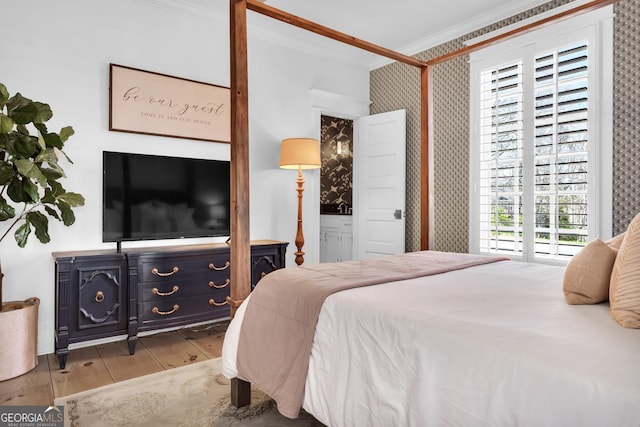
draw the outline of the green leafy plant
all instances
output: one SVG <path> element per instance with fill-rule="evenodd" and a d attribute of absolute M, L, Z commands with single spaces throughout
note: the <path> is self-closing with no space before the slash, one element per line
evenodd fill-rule
<path fill-rule="evenodd" d="M 84 205 L 84 198 L 80 194 L 66 191 L 58 180 L 66 176 L 58 163 L 59 157 L 64 156 L 69 162 L 73 163 L 62 150 L 65 143 L 74 132 L 71 126 L 63 127 L 59 133 L 50 132 L 45 124 L 53 115 L 49 105 L 26 98 L 19 93 L 11 96 L 4 84 L 0 83 L 0 222 L 7 222 L 8 226 L 1 231 L 0 242 L 15 228 L 14 237 L 19 247 L 24 247 L 32 231 L 40 242 L 46 243 L 50 242 L 48 216 L 63 222 L 65 226 L 70 226 L 76 221 L 72 208 Z"/>

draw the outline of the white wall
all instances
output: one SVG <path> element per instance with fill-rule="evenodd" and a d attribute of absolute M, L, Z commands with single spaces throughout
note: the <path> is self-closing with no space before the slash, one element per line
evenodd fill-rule
<path fill-rule="evenodd" d="M 54 352 L 55 281 L 52 251 L 114 248 L 113 244 L 101 243 L 102 151 L 107 150 L 222 159 L 229 159 L 229 144 L 224 144 L 108 131 L 108 64 L 113 63 L 225 86 L 229 86 L 229 55 L 228 2 L 216 1 L 221 13 L 181 13 L 158 1 L 159 7 L 145 4 L 144 0 L 114 0 L 106 2 L 79 0 L 24 0 L 3 8 L 3 34 L 0 40 L 2 59 L 0 80 L 11 93 L 20 92 L 25 96 L 51 105 L 55 116 L 47 123 L 50 130 L 72 125 L 76 133 L 68 142 L 65 151 L 75 164 L 62 163 L 68 177 L 64 182 L 65 188 L 85 195 L 87 205 L 76 210 L 77 223 L 68 228 L 52 219 L 50 223 L 51 244 L 43 245 L 32 236 L 26 248 L 18 248 L 11 235 L 0 243 L 0 258 L 4 275 L 4 300 L 19 300 L 34 296 L 41 298 L 38 352 L 42 354 Z M 361 99 L 369 98 L 369 68 L 338 59 L 312 55 L 310 47 L 295 48 L 278 45 L 277 38 L 249 27 L 249 70 L 251 201 L 251 238 L 289 241 L 287 265 L 292 267 L 297 214 L 296 171 L 278 169 L 280 139 L 291 137 L 319 137 L 310 89 L 315 88 Z M 307 170 L 303 205 L 306 262 L 318 262 L 319 192 L 319 173 Z M 123 243 L 123 247 L 177 244 L 173 241 Z M 213 239 L 189 239 L 180 244 L 220 241 Z M 0 223 L 0 232 L 8 224 Z"/>

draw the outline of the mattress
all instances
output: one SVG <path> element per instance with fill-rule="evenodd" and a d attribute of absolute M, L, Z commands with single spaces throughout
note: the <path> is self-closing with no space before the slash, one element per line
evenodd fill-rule
<path fill-rule="evenodd" d="M 420 278 L 342 291 L 327 298 L 319 316 L 305 387 L 304 409 L 328 426 L 539 426 L 543 425 L 590 426 L 640 426 L 640 330 L 622 328 L 609 317 L 608 304 L 574 306 L 566 304 L 562 290 L 563 267 L 507 261 Z M 228 328 L 223 348 L 223 373 L 230 378 L 235 377 L 236 347 L 245 305 L 242 304 Z"/>

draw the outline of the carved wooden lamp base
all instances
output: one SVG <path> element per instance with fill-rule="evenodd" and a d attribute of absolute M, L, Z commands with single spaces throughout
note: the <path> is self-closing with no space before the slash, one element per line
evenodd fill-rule
<path fill-rule="evenodd" d="M 295 241 L 297 252 L 295 252 L 295 261 L 298 266 L 303 265 L 305 252 L 301 251 L 304 245 L 304 239 L 302 227 L 302 206 L 303 188 L 304 180 L 302 174 L 302 169 L 312 169 L 321 167 L 321 162 L 319 144 L 317 140 L 309 138 L 290 138 L 282 141 L 280 157 L 280 167 L 286 169 L 298 169 L 298 175 L 297 181 L 298 203 L 297 230 Z"/>
<path fill-rule="evenodd" d="M 297 182 L 298 186 L 297 190 L 298 194 L 298 207 L 297 230 L 295 242 L 297 248 L 297 252 L 295 252 L 295 261 L 298 266 L 303 264 L 305 252 L 301 251 L 304 244 L 304 240 L 302 224 L 302 207 L 303 187 L 304 181 L 301 170 L 299 167 Z"/>

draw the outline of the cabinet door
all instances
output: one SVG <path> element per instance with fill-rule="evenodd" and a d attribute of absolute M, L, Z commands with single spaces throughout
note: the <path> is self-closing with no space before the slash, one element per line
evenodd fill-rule
<path fill-rule="evenodd" d="M 261 245 L 252 246 L 251 251 L 251 273 L 252 275 L 251 286 L 252 291 L 261 279 L 268 274 L 276 270 L 284 267 L 284 260 L 286 248 L 286 244 L 277 244 L 273 245 Z"/>
<path fill-rule="evenodd" d="M 353 257 L 353 245 L 352 218 L 349 216 L 326 215 L 321 218 L 320 237 L 320 262 L 338 262 L 351 260 Z"/>
<path fill-rule="evenodd" d="M 105 265 L 97 268 L 92 266 L 86 267 L 81 266 L 77 269 L 78 281 L 78 329 L 96 328 L 112 330 L 124 330 L 126 313 L 123 309 L 122 305 L 125 300 L 124 296 L 125 286 L 122 282 L 124 269 L 119 265 Z"/>
<path fill-rule="evenodd" d="M 128 308 L 126 293 L 127 281 L 125 257 L 116 255 L 100 257 L 76 257 L 56 259 L 56 349 L 62 349 L 66 355 L 67 344 L 82 341 L 89 336 L 104 337 L 126 332 L 126 316 Z"/>
<path fill-rule="evenodd" d="M 339 228 L 331 227 L 325 227 L 322 229 L 321 242 L 321 262 L 335 262 L 339 261 L 340 241 L 340 235 Z"/>
<path fill-rule="evenodd" d="M 278 268 L 274 261 L 273 255 L 261 255 L 259 256 L 252 256 L 252 277 L 251 290 L 253 290 L 258 283 L 263 277 L 272 272 Z"/>
<path fill-rule="evenodd" d="M 320 263 L 324 263 L 329 262 L 328 259 L 328 250 L 326 242 L 326 230 L 325 228 L 321 226 L 320 229 L 320 236 L 319 243 L 320 241 L 319 247 L 320 245 L 319 261 Z"/>
<path fill-rule="evenodd" d="M 344 233 L 340 235 L 341 242 L 340 249 L 341 247 L 340 256 L 340 261 L 348 261 L 353 259 L 352 249 L 353 245 L 353 237 L 352 233 Z"/>
<path fill-rule="evenodd" d="M 56 258 L 55 264 L 56 298 L 55 327 L 55 351 L 58 357 L 61 369 L 65 367 L 69 344 L 96 338 L 108 337 L 126 333 L 128 307 L 127 290 L 128 282 L 126 258 L 121 254 L 116 255 L 79 257 L 73 256 Z"/>
<path fill-rule="evenodd" d="M 348 217 L 344 217 L 342 221 L 340 229 L 340 261 L 348 261 L 353 259 L 353 241 L 352 222 L 352 218 Z"/>

